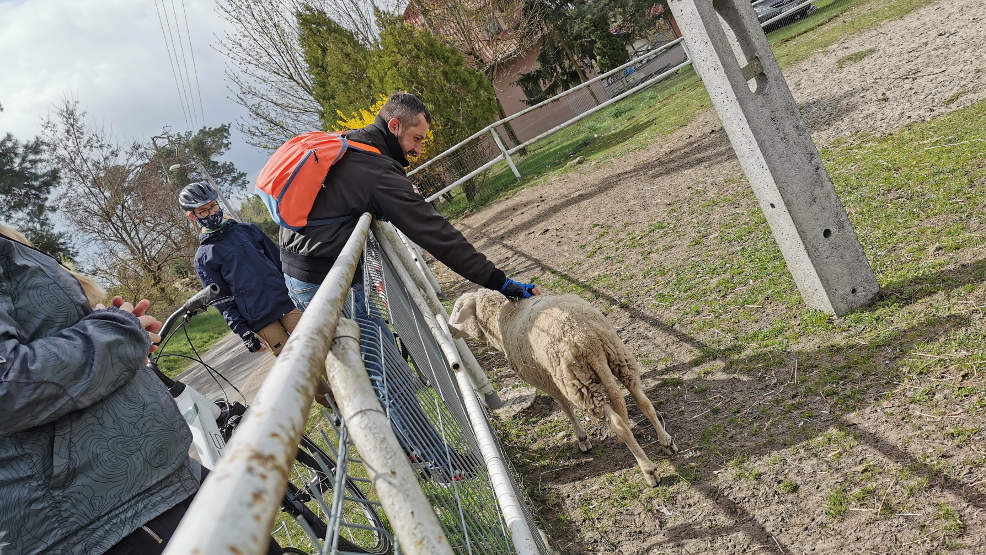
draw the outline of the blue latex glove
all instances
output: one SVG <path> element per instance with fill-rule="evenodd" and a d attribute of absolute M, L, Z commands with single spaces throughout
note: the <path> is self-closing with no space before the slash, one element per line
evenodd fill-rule
<path fill-rule="evenodd" d="M 531 297 L 533 294 L 534 284 L 521 283 L 507 278 L 503 285 L 499 289 L 509 300 L 514 301 Z"/>

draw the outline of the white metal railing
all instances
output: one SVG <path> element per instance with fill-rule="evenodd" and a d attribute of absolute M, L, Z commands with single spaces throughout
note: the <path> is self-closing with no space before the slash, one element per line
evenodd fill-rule
<path fill-rule="evenodd" d="M 238 427 L 219 463 L 202 485 L 166 550 L 168 554 L 203 553 L 264 553 L 269 542 L 268 537 L 286 488 L 286 479 L 304 430 L 309 409 L 314 401 L 316 381 L 324 370 L 326 359 L 340 319 L 340 314 L 370 228 L 371 216 L 364 213 L 311 303 L 318 309 L 305 312 L 251 404 L 249 417 Z"/>
<path fill-rule="evenodd" d="M 353 278 L 371 230 L 371 215 L 364 214 L 268 375 L 217 467 L 207 478 L 167 548 L 167 554 L 229 552 L 249 554 L 266 552 L 270 531 L 285 491 L 285 482 L 314 399 L 315 379 L 326 371 L 343 422 L 336 454 L 340 468 L 345 468 L 349 440 L 359 453 L 359 461 L 376 491 L 402 553 L 443 554 L 452 552 L 447 525 L 439 522 L 434 490 L 427 495 L 406 453 L 408 446 L 399 442 L 378 391 L 371 384 L 360 354 L 360 327 L 341 315 L 348 295 Z M 430 330 L 432 339 L 455 376 L 451 383 L 467 417 L 458 420 L 475 440 L 484 468 L 483 475 L 468 480 L 478 485 L 452 482 L 456 495 L 472 495 L 469 488 L 491 488 L 486 506 L 502 517 L 501 543 L 511 548 L 467 547 L 463 551 L 530 554 L 545 552 L 484 412 L 472 390 L 480 392 L 490 407 L 500 402 L 478 363 L 461 340 L 453 340 L 447 327 L 447 315 L 424 271 L 413 259 L 413 249 L 389 223 L 373 223 L 375 241 L 386 255 L 385 267 L 398 276 L 399 284 L 381 283 L 378 291 L 391 290 L 390 302 L 398 302 L 396 287 L 406 292 Z M 343 502 L 342 474 L 337 470 L 332 512 L 322 553 L 333 553 L 340 522 L 338 504 Z M 473 521 L 463 526 L 488 525 L 494 521 Z M 390 315 L 401 321 L 406 311 Z M 439 489 L 439 497 L 449 498 L 446 490 Z M 418 365 L 419 374 L 427 369 Z"/>
<path fill-rule="evenodd" d="M 411 176 L 459 150 L 472 141 L 487 133 L 491 134 L 500 154 L 427 197 L 427 201 L 432 202 L 501 161 L 505 161 L 516 179 L 521 179 L 521 175 L 511 155 L 578 122 L 587 117 L 633 94 L 656 84 L 691 64 L 685 48 L 686 57 L 685 61 L 582 113 L 536 136 L 509 149 L 505 148 L 496 128 L 533 111 L 586 88 L 631 66 L 639 63 L 682 43 L 682 38 L 676 39 L 631 60 L 619 66 L 549 98 L 490 124 L 409 172 L 407 176 Z M 813 4 L 814 0 L 807 0 L 760 24 L 764 28 L 789 16 L 800 9 Z M 758 0 L 751 5 L 757 6 L 770 0 Z"/>

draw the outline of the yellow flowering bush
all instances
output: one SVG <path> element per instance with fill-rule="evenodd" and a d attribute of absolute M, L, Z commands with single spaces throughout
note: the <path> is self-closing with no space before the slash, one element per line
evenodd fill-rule
<path fill-rule="evenodd" d="M 376 115 L 380 111 L 387 100 L 386 96 L 381 95 L 373 105 L 367 108 L 359 110 L 348 115 L 338 110 L 336 112 L 339 119 L 336 121 L 335 128 L 331 131 L 343 131 L 359 129 L 370 125 L 374 122 Z M 431 157 L 434 144 L 434 129 L 438 126 L 433 122 L 432 126 L 427 135 L 422 145 L 422 152 L 414 161 L 414 165 L 420 164 Z"/>

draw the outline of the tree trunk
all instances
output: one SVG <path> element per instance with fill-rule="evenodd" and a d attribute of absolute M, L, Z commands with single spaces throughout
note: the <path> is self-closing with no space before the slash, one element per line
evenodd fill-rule
<path fill-rule="evenodd" d="M 506 130 L 508 137 L 513 144 L 514 145 L 518 145 L 522 143 L 517 136 L 512 126 L 511 122 L 507 122 L 502 125 Z M 500 118 L 503 119 L 507 117 L 503 107 L 498 98 L 497 99 L 497 106 Z M 517 154 L 526 155 L 527 152 L 526 147 L 518 151 Z M 510 148 L 509 144 L 507 148 Z"/>
<path fill-rule="evenodd" d="M 563 40 L 559 40 L 559 43 L 569 58 L 579 77 L 581 83 L 588 81 L 588 79 L 580 65 L 578 59 L 571 50 L 568 45 Z M 590 84 L 586 89 L 589 93 L 597 106 L 601 103 L 600 102 Z"/>

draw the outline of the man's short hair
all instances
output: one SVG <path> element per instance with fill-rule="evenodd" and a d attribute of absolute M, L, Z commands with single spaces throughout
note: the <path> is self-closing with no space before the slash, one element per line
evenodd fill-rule
<path fill-rule="evenodd" d="M 417 116 L 423 114 L 427 123 L 430 125 L 432 121 L 431 115 L 423 101 L 414 94 L 403 92 L 395 92 L 389 97 L 387 101 L 381 109 L 379 114 L 385 121 L 389 121 L 395 117 L 404 125 L 410 126 L 416 124 L 418 119 Z"/>

